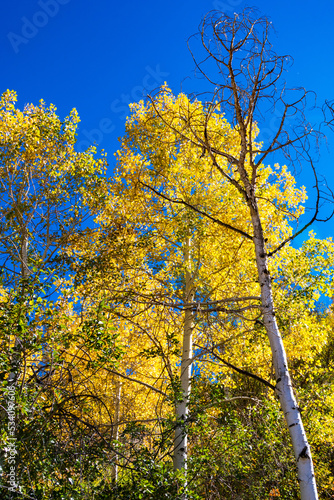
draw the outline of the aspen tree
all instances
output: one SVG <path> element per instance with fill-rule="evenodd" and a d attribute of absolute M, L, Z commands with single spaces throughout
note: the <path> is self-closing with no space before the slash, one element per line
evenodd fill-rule
<path fill-rule="evenodd" d="M 159 96 L 151 99 L 151 104 L 158 115 L 180 140 L 187 141 L 202 149 L 202 157 L 209 157 L 213 168 L 220 174 L 222 183 L 227 183 L 233 188 L 239 207 L 247 207 L 246 225 L 242 236 L 253 243 L 261 301 L 262 320 L 270 343 L 276 379 L 276 390 L 289 431 L 294 451 L 302 500 L 314 500 L 318 499 L 311 454 L 296 397 L 293 389 L 284 346 L 277 322 L 271 280 L 270 259 L 295 237 L 317 220 L 321 193 L 315 176 L 317 197 L 314 215 L 299 231 L 275 241 L 268 236 L 272 225 L 266 218 L 264 210 L 269 203 L 274 204 L 277 213 L 285 214 L 289 218 L 289 209 L 293 203 L 287 198 L 282 204 L 270 192 L 271 179 L 267 181 L 267 193 L 261 189 L 259 180 L 264 161 L 275 161 L 279 152 L 284 153 L 287 161 L 308 164 L 315 175 L 314 165 L 310 153 L 310 141 L 315 134 L 303 115 L 307 94 L 304 90 L 297 96 L 293 93 L 290 99 L 281 80 L 287 58 L 273 53 L 269 38 L 271 23 L 265 19 L 253 19 L 251 10 L 247 9 L 242 14 L 229 17 L 216 12 L 208 15 L 201 25 L 199 36 L 204 52 L 202 60 L 198 54 L 193 55 L 197 70 L 214 87 L 210 101 L 204 105 L 204 112 L 202 117 L 185 106 L 177 112 L 175 108 L 163 109 L 159 107 Z M 268 139 L 262 143 L 256 142 L 260 120 L 272 109 L 281 110 L 277 126 Z M 235 147 L 232 151 L 224 146 L 224 131 L 213 126 L 223 114 L 230 121 L 235 135 Z M 209 205 L 207 211 L 194 203 L 192 209 L 213 218 Z M 240 227 L 231 223 L 228 228 L 236 234 L 241 234 Z M 174 203 L 181 203 L 180 199 L 173 199 Z M 222 220 L 218 218 L 217 224 L 223 224 Z M 296 215 L 298 220 L 303 210 Z M 289 126 L 294 119 L 295 126 Z"/>
<path fill-rule="evenodd" d="M 157 321 L 156 310 L 161 310 L 159 336 L 167 325 L 175 324 L 178 342 L 182 348 L 178 359 L 175 355 L 168 357 L 160 347 L 158 356 L 169 360 L 171 370 L 168 375 L 173 382 L 174 372 L 181 373 L 180 387 L 175 396 L 176 420 L 173 459 L 175 469 L 186 469 L 189 456 L 187 429 L 190 421 L 188 405 L 191 392 L 191 373 L 194 360 L 191 344 L 196 343 L 196 363 L 201 363 L 201 373 L 210 377 L 210 370 L 201 362 L 215 355 L 215 346 L 224 344 L 224 339 L 232 335 L 236 328 L 235 319 L 253 324 L 259 317 L 259 295 L 255 259 L 251 257 L 253 240 L 249 233 L 251 225 L 247 205 L 241 203 L 232 183 L 221 179 L 221 173 L 212 167 L 212 159 L 197 139 L 206 127 L 216 139 L 218 145 L 230 154 L 237 154 L 239 147 L 239 135 L 228 123 L 222 112 L 206 114 L 206 106 L 198 100 L 192 102 L 183 94 L 175 97 L 165 84 L 154 100 L 131 105 L 132 111 L 127 123 L 127 132 L 122 141 L 122 148 L 117 153 L 118 167 L 115 173 L 115 195 L 111 197 L 103 219 L 106 225 L 120 222 L 127 231 L 137 235 L 133 249 L 138 255 L 137 272 L 135 262 L 131 266 L 133 287 L 131 292 L 132 314 L 139 303 Z M 296 188 L 292 177 L 285 167 L 274 170 L 262 165 L 257 172 L 260 190 L 268 196 L 261 201 L 261 215 L 268 229 L 267 234 L 272 246 L 291 235 L 291 229 L 287 221 L 296 218 L 303 212 L 304 190 Z M 226 318 L 225 327 L 210 328 L 210 314 Z M 279 206 L 290 200 L 287 211 L 280 210 L 268 200 L 270 196 L 276 199 Z M 151 332 L 157 327 L 147 323 L 144 330 Z M 270 185 L 269 178 L 277 172 L 277 179 Z M 257 131 L 254 126 L 254 145 Z M 224 160 L 224 166 L 228 169 L 228 161 Z M 143 321 L 138 314 L 138 325 Z M 142 276 L 137 283 L 136 274 Z"/>
<path fill-rule="evenodd" d="M 188 408 L 191 386 L 193 347 L 192 349 L 194 324 L 193 311 L 189 308 L 184 311 L 184 321 L 182 345 L 181 371 L 180 375 L 181 391 L 180 400 L 176 402 L 176 411 L 177 425 L 175 433 L 175 448 L 173 457 L 175 470 L 182 469 L 187 470 L 187 459 L 188 455 L 187 448 L 187 433 L 183 426 L 187 424 Z M 191 253 L 191 238 L 187 237 L 184 246 L 185 279 L 184 302 L 188 304 L 193 302 L 194 298 L 193 278 L 191 266 L 190 251 Z"/>

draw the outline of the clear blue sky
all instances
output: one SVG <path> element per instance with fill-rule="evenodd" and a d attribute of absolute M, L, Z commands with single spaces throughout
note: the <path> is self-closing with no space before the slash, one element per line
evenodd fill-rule
<path fill-rule="evenodd" d="M 29 102 L 37 103 L 41 98 L 56 105 L 60 116 L 64 117 L 75 106 L 81 118 L 78 140 L 82 148 L 95 140 L 107 151 L 112 166 L 113 154 L 118 145 L 117 138 L 123 134 L 127 103 L 139 100 L 144 92 L 157 87 L 166 80 L 176 94 L 182 87 L 187 91 L 198 90 L 198 83 L 193 76 L 193 63 L 187 48 L 186 39 L 195 32 L 204 14 L 216 7 L 230 14 L 241 11 L 246 5 L 258 8 L 260 13 L 269 16 L 277 32 L 273 42 L 276 53 L 293 55 L 295 62 L 287 75 L 288 86 L 302 86 L 317 93 L 319 104 L 334 97 L 333 75 L 334 38 L 333 34 L 334 4 L 333 0 L 255 0 L 248 2 L 241 0 L 128 0 L 121 2 L 106 0 L 9 0 L 3 2 L 0 23 L 1 70 L 0 91 L 13 88 L 18 94 L 20 107 Z M 334 136 L 328 134 L 330 153 L 323 152 L 319 166 L 334 190 Z M 317 225 L 316 230 L 320 237 L 333 235 L 334 221 L 324 225 Z"/>

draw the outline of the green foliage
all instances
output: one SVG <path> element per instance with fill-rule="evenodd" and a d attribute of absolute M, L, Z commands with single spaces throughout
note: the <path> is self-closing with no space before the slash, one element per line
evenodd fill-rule
<path fill-rule="evenodd" d="M 164 188 L 169 197 L 184 198 L 225 221 L 239 224 L 241 233 L 250 227 L 232 189 L 212 172 L 211 160 L 191 141 L 182 141 L 148 106 L 135 105 L 118 158 L 119 167 L 111 184 L 105 177 L 105 156 L 97 159 L 94 147 L 83 153 L 75 152 L 76 111 L 61 123 L 53 106 L 28 106 L 21 112 L 15 108 L 15 93 L 5 93 L 0 104 L 1 249 L 3 267 L 0 294 L 0 389 L 4 404 L 9 373 L 15 374 L 17 476 L 23 494 L 36 499 L 149 500 L 181 500 L 186 490 L 187 500 L 270 500 L 276 497 L 286 500 L 298 499 L 295 463 L 285 423 L 272 390 L 261 379 L 274 384 L 269 346 L 256 303 L 235 315 L 232 303 L 203 314 L 198 306 L 194 309 L 196 345 L 196 375 L 193 379 L 188 418 L 181 422 L 189 437 L 188 473 L 173 470 L 172 460 L 176 422 L 173 405 L 183 398 L 179 373 L 185 275 L 181 241 L 192 232 L 194 240 L 191 265 L 195 270 L 196 301 L 203 302 L 259 293 L 249 242 L 211 224 L 204 216 L 185 207 L 176 209 L 148 188 L 139 187 L 139 178 L 158 189 Z M 298 390 L 300 404 L 313 452 L 321 499 L 334 498 L 333 396 L 334 348 L 332 308 L 315 311 L 320 295 L 332 296 L 334 250 L 332 240 L 320 241 L 312 233 L 300 250 L 287 246 L 270 260 L 278 322 L 286 343 L 293 381 Z M 263 166 L 259 178 L 261 196 L 271 188 L 276 205 L 261 202 L 271 247 L 291 230 L 278 206 L 300 215 L 305 192 L 294 187 L 294 180 L 285 167 L 275 173 L 276 184 L 266 186 L 273 172 Z M 159 97 L 167 117 L 183 127 L 180 110 L 197 116 L 199 131 L 203 124 L 203 105 L 198 101 L 190 103 L 184 94 L 175 99 L 166 86 Z M 213 129 L 228 151 L 235 151 L 235 132 L 220 112 L 210 117 Z M 5 404 L 1 405 L 1 449 L 8 449 L 9 437 Z M 230 362 L 227 368 L 205 349 L 214 345 L 219 355 Z M 2 456 L 2 479 L 8 479 L 8 464 Z M 123 384 L 117 413 L 116 384 Z M 9 500 L 13 495 L 4 489 L 2 498 Z M 243 374 L 232 369 L 233 363 L 243 370 Z M 86 227 L 95 217 L 94 230 Z"/>

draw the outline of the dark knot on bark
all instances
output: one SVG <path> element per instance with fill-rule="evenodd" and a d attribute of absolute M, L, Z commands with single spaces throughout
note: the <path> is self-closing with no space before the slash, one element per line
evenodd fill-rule
<path fill-rule="evenodd" d="M 304 447 L 300 453 L 298 457 L 298 461 L 301 457 L 302 458 L 310 459 L 310 458 L 307 452 L 308 452 L 308 448 L 309 447 L 305 446 Z"/>

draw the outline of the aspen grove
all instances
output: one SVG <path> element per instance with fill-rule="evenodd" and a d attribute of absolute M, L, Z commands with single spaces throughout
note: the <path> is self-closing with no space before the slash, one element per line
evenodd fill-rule
<path fill-rule="evenodd" d="M 197 71 L 208 82 L 206 98 L 173 93 L 166 83 L 146 99 L 132 104 L 114 163 L 93 146 L 84 152 L 76 151 L 76 134 L 79 120 L 75 109 L 61 122 L 53 105 L 28 105 L 18 110 L 14 90 L 3 93 L 0 104 L 0 251 L 1 265 L 0 301 L 1 477 L 1 498 L 65 499 L 188 500 L 331 499 L 334 494 L 334 340 L 332 294 L 334 247 L 332 239 L 317 239 L 311 223 L 323 220 L 324 198 L 312 157 L 313 141 L 319 138 L 304 116 L 308 93 L 286 90 L 283 76 L 288 59 L 274 54 L 270 41 L 271 24 L 248 10 L 230 17 L 218 12 L 209 13 L 189 43 Z M 314 211 L 308 211 L 308 193 L 294 176 L 298 165 L 314 174 Z M 264 140 L 260 127 L 273 108 L 281 112 L 276 129 Z M 8 488 L 12 459 L 20 491 Z M 15 410 L 9 410 L 7 394 L 15 394 Z M 297 246 L 295 238 L 302 233 L 305 242 Z M 15 460 L 10 458 L 15 439 Z"/>

